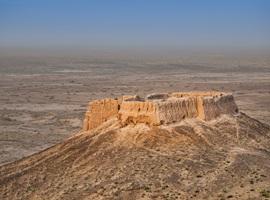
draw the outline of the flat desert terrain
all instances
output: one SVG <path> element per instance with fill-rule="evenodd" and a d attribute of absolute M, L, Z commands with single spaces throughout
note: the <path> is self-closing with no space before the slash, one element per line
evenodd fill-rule
<path fill-rule="evenodd" d="M 149 59 L 138 57 L 131 59 L 121 59 L 121 57 L 100 57 L 40 56 L 14 56 L 5 54 L 0 56 L 0 165 L 17 160 L 21 158 L 40 151 L 64 140 L 80 130 L 87 105 L 90 100 L 108 97 L 115 97 L 130 94 L 143 95 L 156 92 L 193 91 L 201 91 L 208 90 L 232 92 L 239 107 L 239 110 L 264 123 L 270 124 L 270 56 L 226 56 L 222 55 L 188 56 L 167 59 L 161 58 Z"/>

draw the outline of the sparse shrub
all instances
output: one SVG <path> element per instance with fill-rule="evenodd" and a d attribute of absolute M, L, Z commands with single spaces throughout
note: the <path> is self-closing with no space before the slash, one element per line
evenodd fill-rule
<path fill-rule="evenodd" d="M 263 190 L 260 192 L 261 196 L 266 198 L 270 198 L 270 190 L 264 190 L 266 189 Z"/>
<path fill-rule="evenodd" d="M 168 188 L 170 186 L 166 185 L 165 185 L 161 188 L 164 190 Z"/>
<path fill-rule="evenodd" d="M 150 192 L 150 187 L 146 186 L 145 185 L 144 189 L 146 192 Z"/>
<path fill-rule="evenodd" d="M 34 187 L 30 186 L 27 187 L 27 192 L 33 192 L 35 190 Z"/>
<path fill-rule="evenodd" d="M 2 119 L 5 121 L 9 121 L 10 122 L 14 120 L 9 117 L 3 117 Z"/>

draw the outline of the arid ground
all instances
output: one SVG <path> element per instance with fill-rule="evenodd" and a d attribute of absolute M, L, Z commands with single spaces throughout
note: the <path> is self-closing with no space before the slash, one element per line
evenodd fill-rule
<path fill-rule="evenodd" d="M 123 59 L 119 56 L 80 57 L 76 56 L 17 56 L 2 54 L 0 58 L 0 164 L 11 162 L 46 148 L 64 140 L 81 129 L 82 121 L 89 100 L 105 97 L 113 97 L 125 94 L 136 94 L 143 95 L 155 92 L 185 91 L 196 90 L 219 90 L 233 93 L 240 110 L 264 123 L 270 123 L 270 56 L 252 55 L 227 56 L 221 55 L 177 56 L 170 58 L 160 57 L 156 58 L 134 57 L 130 59 Z"/>

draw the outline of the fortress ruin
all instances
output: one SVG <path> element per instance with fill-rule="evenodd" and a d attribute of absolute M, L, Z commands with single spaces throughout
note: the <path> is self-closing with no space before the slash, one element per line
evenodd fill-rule
<path fill-rule="evenodd" d="M 144 98 L 137 96 L 125 96 L 113 99 L 109 98 L 94 101 L 90 102 L 85 117 L 83 125 L 83 130 L 87 131 L 97 127 L 106 121 L 113 117 L 118 118 L 123 125 L 140 123 L 145 123 L 154 126 L 179 122 L 187 118 L 197 118 L 205 121 L 214 119 L 223 114 L 235 114 L 239 111 L 232 95 L 232 94 L 220 92 L 178 92 L 176 93 L 172 93 L 152 94 L 148 95 Z"/>

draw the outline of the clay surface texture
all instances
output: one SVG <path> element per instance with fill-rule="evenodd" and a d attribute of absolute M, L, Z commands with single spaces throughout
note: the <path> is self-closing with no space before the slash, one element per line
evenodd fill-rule
<path fill-rule="evenodd" d="M 85 115 L 83 130 L 87 131 L 97 127 L 112 118 L 117 118 L 124 125 L 131 124 L 144 123 L 153 126 L 157 126 L 165 124 L 169 124 L 182 121 L 187 118 L 196 118 L 207 121 L 214 119 L 224 114 L 234 115 L 238 113 L 238 109 L 232 94 L 220 92 L 184 92 L 186 93 L 177 92 L 175 93 L 149 94 L 144 98 L 137 96 L 123 96 L 119 98 L 111 99 L 109 98 L 93 101 L 89 103 L 88 109 Z"/>

